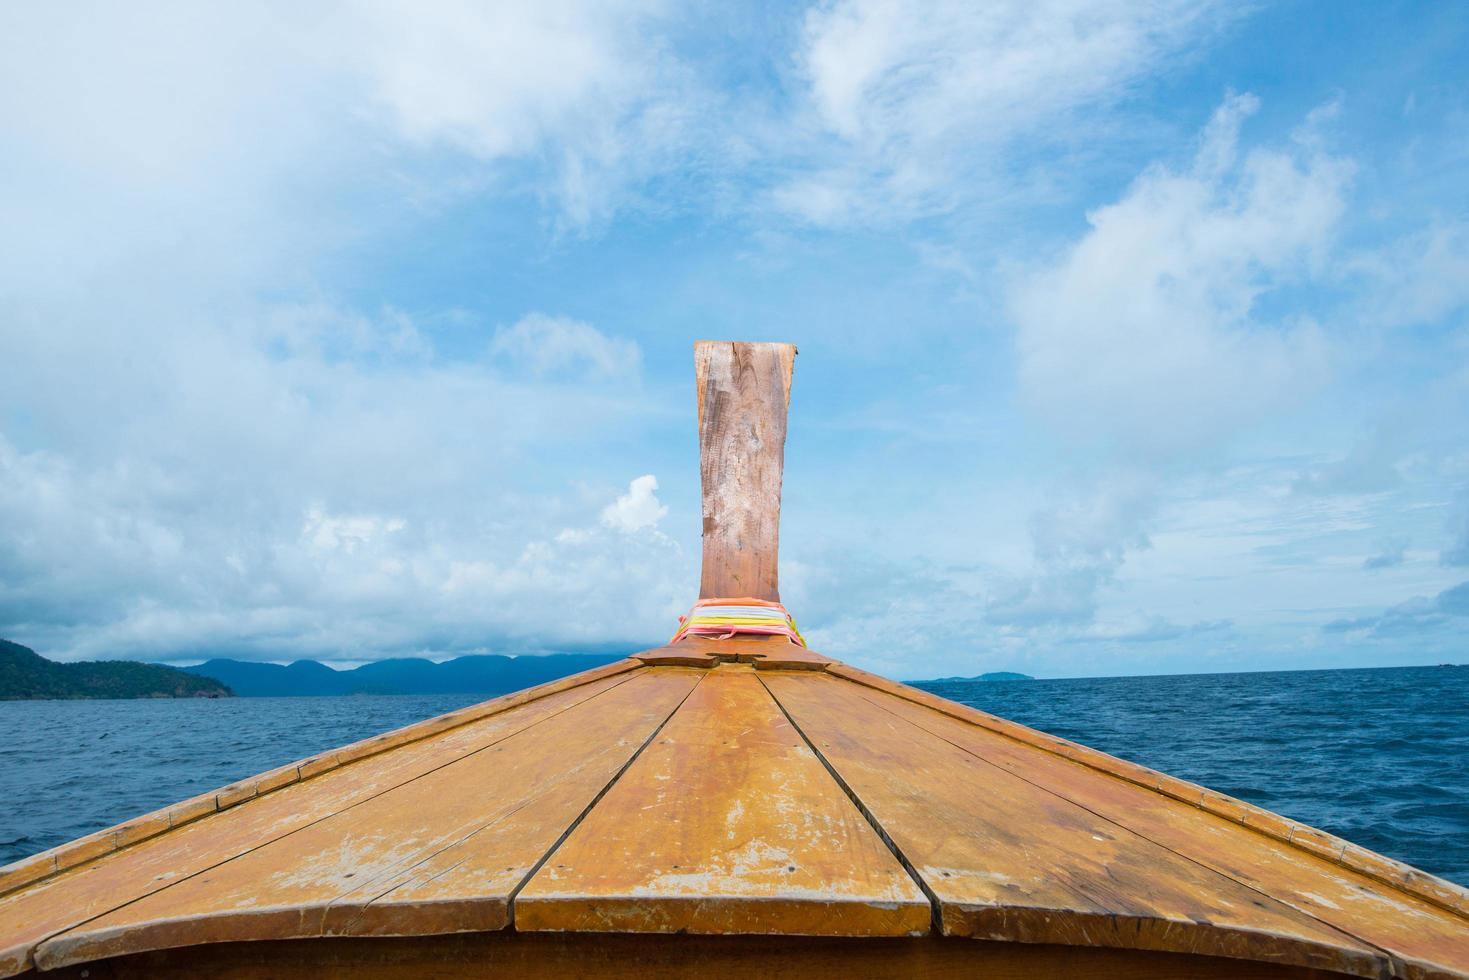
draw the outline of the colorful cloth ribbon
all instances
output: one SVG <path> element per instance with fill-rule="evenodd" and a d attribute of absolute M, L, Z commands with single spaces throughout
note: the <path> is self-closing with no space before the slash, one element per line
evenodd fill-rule
<path fill-rule="evenodd" d="M 789 612 L 780 603 L 745 597 L 728 599 L 701 599 L 696 602 L 688 615 L 680 617 L 680 627 L 669 643 L 675 643 L 687 636 L 695 635 L 727 640 L 738 634 L 784 635 L 792 642 L 805 647 L 805 642 Z"/>

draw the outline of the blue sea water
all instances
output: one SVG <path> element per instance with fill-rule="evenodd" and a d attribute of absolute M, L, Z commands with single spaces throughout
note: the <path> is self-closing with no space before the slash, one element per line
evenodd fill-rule
<path fill-rule="evenodd" d="M 1188 779 L 1306 822 L 1460 883 L 1469 884 L 1469 668 L 1402 668 L 1015 682 L 934 682 L 920 685 L 935 693 Z M 480 700 L 465 695 L 197 700 L 0 702 L 0 865 L 262 770 Z"/>

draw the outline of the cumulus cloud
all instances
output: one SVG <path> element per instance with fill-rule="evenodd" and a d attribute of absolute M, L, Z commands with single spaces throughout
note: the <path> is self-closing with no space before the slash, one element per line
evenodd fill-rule
<path fill-rule="evenodd" d="M 363 193 L 396 193 L 409 208 L 436 208 L 492 183 L 542 198 L 557 223 L 577 229 L 606 215 L 638 180 L 665 167 L 698 98 L 698 86 L 664 49 L 668 11 L 647 0 L 548 0 L 544 3 L 487 5 L 456 1 L 201 6 L 169 0 L 145 0 L 123 9 L 94 4 L 79 23 L 75 9 L 10 5 L 0 15 L 0 209 L 33 230 L 21 259 L 28 276 L 84 272 L 97 249 L 157 249 L 184 255 L 207 244 L 229 245 L 238 272 L 293 259 L 373 220 L 359 208 Z"/>
<path fill-rule="evenodd" d="M 825 165 L 818 155 L 809 171 L 774 189 L 776 206 L 813 223 L 834 224 L 880 215 L 903 216 L 946 208 L 995 178 L 1013 141 L 1025 136 L 1060 142 L 1060 133 L 1087 127 L 1079 112 L 1120 101 L 1138 81 L 1162 69 L 1190 42 L 1196 43 L 1219 27 L 1223 5 L 1173 0 L 1143 4 L 1065 0 L 976 4 L 947 0 L 844 0 L 814 6 L 805 16 L 797 59 L 816 132 L 827 137 Z"/>
<path fill-rule="evenodd" d="M 1016 286 L 1012 300 L 1020 378 L 1027 402 L 1057 430 L 1080 441 L 1114 443 L 1121 452 L 1170 456 L 1212 442 L 1295 401 L 1324 382 L 1329 368 L 1328 346 L 1320 328 L 1309 321 L 1277 322 L 1259 312 L 1258 300 L 1271 290 L 1309 281 L 1331 243 L 1343 210 L 1352 166 L 1305 141 L 1279 148 L 1239 151 L 1239 127 L 1258 105 L 1253 96 L 1229 97 L 1212 119 L 1189 166 L 1180 170 L 1157 164 L 1143 173 L 1120 201 L 1091 212 L 1088 232 L 1052 266 L 1027 277 Z"/>
<path fill-rule="evenodd" d="M 58 658 L 107 657 L 198 659 L 217 654 L 268 659 L 311 657 L 361 659 L 416 652 L 508 652 L 621 648 L 655 640 L 674 622 L 696 572 L 678 544 L 664 535 L 628 532 L 651 528 L 663 514 L 646 477 L 605 508 L 606 520 L 577 502 L 489 495 L 469 507 L 445 507 L 449 496 L 440 488 L 427 506 L 381 491 L 358 497 L 396 504 L 397 514 L 311 507 L 292 513 L 303 480 L 322 490 L 321 476 L 267 478 L 258 458 L 249 464 L 262 475 L 253 483 L 205 485 L 197 472 L 165 474 L 134 448 L 126 460 L 84 465 L 41 452 L 24 453 L 0 439 L 0 582 L 0 621 L 8 634 Z M 558 519 L 582 517 L 557 529 Z"/>
<path fill-rule="evenodd" d="M 93 7 L 86 31 L 63 9 L 11 6 L 0 15 L 0 113 L 9 135 L 0 158 L 0 201 L 46 232 L 22 256 L 31 267 L 76 271 L 76 237 L 88 229 L 118 247 L 142 233 L 164 249 L 179 241 L 130 218 L 130 202 L 147 199 L 152 216 L 185 223 L 194 249 L 203 237 L 231 244 L 245 266 L 276 261 L 358 229 L 360 194 L 388 190 L 411 208 L 436 209 L 490 185 L 541 199 L 560 230 L 593 228 L 624 206 L 667 209 L 686 183 L 738 210 L 776 209 L 804 220 L 835 224 L 876 213 L 901 217 L 947 207 L 980 189 L 997 198 L 1035 181 L 1004 172 L 1016 140 L 1076 132 L 1235 16 L 1234 6 L 1205 0 L 1156 0 L 1150 4 L 1006 1 L 981 7 L 947 0 L 842 0 L 791 13 L 790 49 L 771 52 L 796 97 L 774 85 L 721 93 L 711 59 L 687 55 L 688 15 L 660 0 L 565 0 L 488 6 L 460 0 L 203 8 L 170 0 L 147 0 L 122 10 Z M 75 201 L 80 194 L 89 206 L 72 211 L 47 207 L 49 197 Z M 316 222 L 325 210 L 341 225 L 327 230 Z M 3 198 L 23 181 L 29 192 Z"/>
<path fill-rule="evenodd" d="M 488 6 L 450 0 L 425 4 L 383 3 L 368 5 L 354 25 L 361 41 L 360 58 L 375 97 L 403 132 L 416 140 L 447 140 L 488 158 L 527 153 L 571 129 L 602 131 L 648 83 L 648 63 L 635 51 L 654 4 L 562 2 Z"/>
<path fill-rule="evenodd" d="M 606 448 L 608 432 L 636 433 L 649 402 L 634 381 L 642 355 L 637 343 L 551 311 L 531 313 L 492 336 L 473 312 L 357 305 L 339 298 L 324 273 L 346 243 L 477 193 L 540 198 L 556 224 L 594 221 L 677 131 L 679 118 L 662 101 L 686 93 L 670 84 L 656 4 L 551 3 L 502 9 L 455 3 L 210 8 L 146 1 L 123 9 L 4 8 L 0 14 L 0 625 L 52 656 L 312 656 L 368 658 L 415 649 L 528 649 L 653 638 L 665 631 L 664 603 L 692 578 L 671 541 L 616 534 L 597 520 L 612 494 L 587 500 L 577 482 L 627 468 Z M 628 604 L 616 631 L 591 626 L 601 601 Z M 597 573 L 617 587 L 592 589 Z"/>
<path fill-rule="evenodd" d="M 659 501 L 655 492 L 658 488 L 658 481 L 654 475 L 649 474 L 631 480 L 628 491 L 602 510 L 600 520 L 604 526 L 629 533 L 654 527 L 668 512 L 668 508 Z"/>
<path fill-rule="evenodd" d="M 561 222 L 593 221 L 679 124 L 658 100 L 671 93 L 653 4 L 548 3 L 505 10 L 455 3 L 219 8 L 146 1 L 123 11 L 96 6 L 80 24 L 73 11 L 12 7 L 0 11 L 0 530 L 0 621 L 6 634 L 58 657 L 324 656 L 364 659 L 422 648 L 510 650 L 642 641 L 662 634 L 693 575 L 670 540 L 617 532 L 597 519 L 612 495 L 587 500 L 578 483 L 627 464 L 606 448 L 608 431 L 635 434 L 649 404 L 635 380 L 642 354 L 636 342 L 552 311 L 532 313 L 475 345 L 457 339 L 487 332 L 474 313 L 353 307 L 316 278 L 337 246 L 403 216 L 493 188 L 543 198 Z M 627 522 L 657 521 L 657 498 L 635 496 Z"/>
<path fill-rule="evenodd" d="M 627 376 L 636 373 L 641 361 L 641 352 L 636 342 L 623 338 L 609 337 L 590 325 L 573 319 L 535 313 L 526 316 L 512 326 L 498 330 L 490 344 L 490 355 L 504 358 L 518 369 L 539 376 L 588 371 L 603 377 Z"/>
<path fill-rule="evenodd" d="M 933 564 L 923 556 L 906 555 L 900 560 L 885 558 L 867 549 L 839 549 L 810 553 L 800 561 L 782 560 L 781 573 L 782 598 L 797 617 L 806 638 L 815 650 L 897 677 L 918 677 L 914 669 L 954 673 L 1017 668 L 1014 652 L 997 648 L 993 631 L 984 625 L 982 596 L 971 583 L 962 582 L 948 569 Z"/>
<path fill-rule="evenodd" d="M 1375 325 L 1401 327 L 1434 323 L 1469 306 L 1469 224 L 1461 222 L 1439 222 L 1376 248 L 1365 250 L 1349 258 L 1343 266 L 1349 276 L 1368 285 L 1360 318 Z"/>
<path fill-rule="evenodd" d="M 555 179 L 545 185 L 567 221 L 579 226 L 604 215 L 628 184 L 661 168 L 671 148 L 682 144 L 699 100 L 696 80 L 666 49 L 663 33 L 667 17 L 665 5 L 655 0 L 604 2 L 560 0 L 530 4 L 491 4 L 441 0 L 432 4 L 381 3 L 368 6 L 356 20 L 355 44 L 344 53 L 397 133 L 419 145 L 452 147 L 488 161 L 536 156 L 547 162 Z"/>
<path fill-rule="evenodd" d="M 1096 472 L 1080 478 L 1074 504 L 1037 511 L 1032 520 L 1034 565 L 1030 573 L 996 590 L 987 610 L 991 622 L 1014 628 L 1092 628 L 1103 591 L 1112 585 L 1128 556 L 1146 548 L 1164 472 L 1216 449 L 1240 430 L 1299 400 L 1327 380 L 1330 357 L 1325 335 L 1313 322 L 1277 321 L 1258 312 L 1261 297 L 1319 275 L 1343 211 L 1352 165 L 1321 150 L 1311 119 L 1289 146 L 1240 150 L 1240 127 L 1259 105 L 1250 95 L 1230 95 L 1214 114 L 1185 166 L 1157 163 L 1144 170 L 1120 199 L 1088 214 L 1089 229 L 1051 264 L 1025 273 L 1010 288 L 1022 401 L 1065 443 L 1078 448 Z"/>
<path fill-rule="evenodd" d="M 1085 153 L 1135 152 L 1161 132 L 1134 98 L 1237 16 L 1238 4 L 837 0 L 775 15 L 732 46 L 718 31 L 746 16 L 632 0 L 499 6 L 461 2 L 215 6 L 145 0 L 122 7 L 0 6 L 0 626 L 58 656 L 377 656 L 414 651 L 529 650 L 659 638 L 684 606 L 697 569 L 675 542 L 698 525 L 673 492 L 638 470 L 664 472 L 663 392 L 641 382 L 642 359 L 659 357 L 708 277 L 638 294 L 645 348 L 585 314 L 587 295 L 548 303 L 609 216 L 629 207 L 656 216 L 693 205 L 719 235 L 641 236 L 637 261 L 720 237 L 719 262 L 772 232 L 768 210 L 826 227 L 955 213 L 967 223 L 998 197 L 1048 193 Z M 1153 560 L 1172 479 L 1340 369 L 1329 344 L 1344 318 L 1290 297 L 1324 284 L 1352 296 L 1351 324 L 1400 327 L 1442 321 L 1464 307 L 1465 228 L 1447 220 L 1342 263 L 1340 216 L 1367 212 L 1319 117 L 1272 146 L 1240 137 L 1253 100 L 1229 98 L 1190 152 L 1146 168 L 1051 256 L 1007 255 L 1022 270 L 999 291 L 989 256 L 923 227 L 928 264 L 964 279 L 965 301 L 1002 311 L 1014 327 L 1023 420 L 999 412 L 977 425 L 961 392 L 981 348 L 1008 399 L 1006 359 L 949 327 L 968 313 L 930 303 L 953 371 L 898 359 L 925 383 L 882 404 L 880 425 L 949 446 L 1027 429 L 1005 447 L 1012 542 L 999 546 L 972 523 L 977 484 L 997 473 L 943 459 L 946 491 L 964 504 L 909 526 L 1006 551 L 983 566 L 792 551 L 782 577 L 818 645 L 901 674 L 905 658 L 951 656 L 1009 668 L 1039 644 L 1183 642 L 1215 621 L 1118 609 L 1138 560 Z M 1391 494 L 1422 476 L 1387 427 L 1334 464 L 1316 451 L 1294 457 L 1298 506 L 1331 508 L 1328 493 Z M 792 298 L 810 284 L 862 294 L 783 247 Z M 1048 434 L 1064 445 L 1067 467 L 1048 496 L 1034 470 Z M 870 540 L 895 512 L 863 507 L 832 518 Z M 1335 557 L 1356 575 L 1374 529 L 1361 526 Z M 1463 414 L 1461 377 L 1433 409 L 1446 433 Z M 816 288 L 810 330 L 848 331 Z M 849 258 L 854 240 L 829 238 L 821 261 Z M 1457 524 L 1441 561 L 1469 563 Z M 440 285 L 477 307 L 434 308 Z M 422 274 L 440 246 L 457 266 Z"/>
<path fill-rule="evenodd" d="M 646 399 L 588 361 L 565 363 L 554 377 L 524 379 L 496 364 L 446 359 L 438 355 L 381 357 L 405 328 L 399 317 L 331 316 L 313 307 L 275 309 L 236 323 L 123 320 L 119 334 L 61 319 L 50 333 L 23 329 L 13 318 L 0 333 L 0 419 L 0 619 L 9 635 L 56 656 L 316 656 L 364 659 L 412 650 L 531 649 L 656 638 L 693 575 L 674 544 L 611 533 L 597 518 L 610 499 L 586 500 L 574 485 L 614 462 L 602 448 L 608 431 L 636 432 Z M 628 526 L 647 526 L 665 513 L 648 488 L 635 485 L 621 512 Z M 597 603 L 629 603 L 614 632 L 591 625 Z M 531 459 L 544 491 L 527 497 L 516 476 Z M 378 343 L 355 334 L 376 328 L 390 336 Z M 613 351 L 630 348 L 587 327 Z M 478 569 L 473 590 L 463 569 Z M 340 343 L 338 326 L 357 339 Z"/>
<path fill-rule="evenodd" d="M 307 513 L 300 536 L 313 548 L 320 551 L 340 549 L 350 554 L 383 535 L 403 530 L 407 523 L 403 519 L 370 515 L 329 515 L 319 508 L 311 508 Z"/>
<path fill-rule="evenodd" d="M 1031 536 L 1035 555 L 1032 574 L 999 586 L 987 606 L 987 620 L 1003 627 L 1086 626 L 1096 618 L 1099 591 L 1113 582 L 1128 553 L 1149 547 L 1144 524 L 1157 508 L 1150 483 L 1137 473 L 1125 478 L 1116 476 L 1093 492 L 1061 505 L 1040 509 L 1031 518 Z"/>

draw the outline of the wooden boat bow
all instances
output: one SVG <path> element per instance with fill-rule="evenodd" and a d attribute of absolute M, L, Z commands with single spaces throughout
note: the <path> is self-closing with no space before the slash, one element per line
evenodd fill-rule
<path fill-rule="evenodd" d="M 52 976 L 597 976 L 793 976 L 1192 977 L 1469 977 L 1469 894 L 1467 890 L 1256 806 L 850 667 L 777 635 L 689 636 L 599 669 L 484 703 L 269 771 L 0 869 L 0 978 L 36 970 Z M 779 601 L 776 549 L 793 346 L 702 341 L 696 347 L 704 532 L 701 598 Z"/>

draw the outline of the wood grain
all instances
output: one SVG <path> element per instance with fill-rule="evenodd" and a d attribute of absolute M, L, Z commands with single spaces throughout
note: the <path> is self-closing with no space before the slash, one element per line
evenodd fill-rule
<path fill-rule="evenodd" d="M 644 753 L 516 897 L 516 928 L 523 930 L 789 934 L 867 936 L 911 934 L 928 930 L 932 911 L 926 898 L 783 716 L 750 666 L 725 664 L 712 671 Z"/>
<path fill-rule="evenodd" d="M 1395 974 L 1406 977 L 1469 976 L 1469 920 L 1386 886 L 1324 858 L 1307 853 L 1249 829 L 1242 824 L 948 716 L 876 690 L 864 690 L 863 698 L 993 765 L 1123 826 L 1169 849 L 1391 953 L 1396 958 Z"/>
<path fill-rule="evenodd" d="M 1278 965 L 1166 953 L 1045 945 L 1026 945 L 928 937 L 899 939 L 834 939 L 768 936 L 760 937 L 501 933 L 396 939 L 327 939 L 223 944 L 146 953 L 47 973 L 56 980 L 348 980 L 622 980 L 631 975 L 643 980 L 816 980 L 821 977 L 860 980 L 1026 980 L 1329 980 L 1342 975 Z"/>
<path fill-rule="evenodd" d="M 684 667 L 639 672 L 629 680 L 460 759 L 46 941 L 35 950 L 36 964 L 43 968 L 150 949 L 224 941 L 293 938 L 339 934 L 397 935 L 496 929 L 507 925 L 510 893 L 704 675 Z"/>
<path fill-rule="evenodd" d="M 1322 857 L 1459 916 L 1469 915 L 1469 889 L 1264 809 L 1146 767 L 937 696 L 838 662 L 826 665 L 830 673 L 1043 750 L 1231 820 L 1235 820 L 1265 836 L 1289 845 L 1293 849 Z"/>
<path fill-rule="evenodd" d="M 1160 846 L 1115 823 L 998 768 L 866 700 L 862 687 L 824 673 L 769 672 L 760 676 L 795 722 L 869 811 L 939 901 L 944 934 L 979 938 L 1161 950 L 1287 963 L 1376 977 L 1389 966 L 1380 952 L 1342 932 Z"/>
<path fill-rule="evenodd" d="M 641 671 L 607 677 L 510 707 L 496 714 L 352 763 L 189 823 L 123 850 L 0 897 L 0 977 L 8 977 L 29 967 L 35 947 L 46 938 L 140 898 L 163 889 L 486 747 L 620 684 Z"/>
<path fill-rule="evenodd" d="M 781 636 L 746 634 L 725 639 L 694 635 L 684 637 L 679 642 L 633 654 L 633 658 L 649 666 L 672 665 L 711 667 L 722 662 L 750 663 L 757 669 L 801 669 L 822 670 L 835 661 Z"/>
<path fill-rule="evenodd" d="M 795 349 L 791 344 L 699 341 L 695 345 L 696 383 L 703 506 L 703 559 L 700 598 L 750 597 L 778 602 L 778 538 L 785 437 Z"/>
<path fill-rule="evenodd" d="M 25 886 L 50 875 L 77 866 L 240 803 L 341 766 L 456 728 L 542 697 L 641 667 L 641 661 L 623 660 L 428 719 L 242 780 L 72 841 L 0 868 L 0 894 Z"/>

